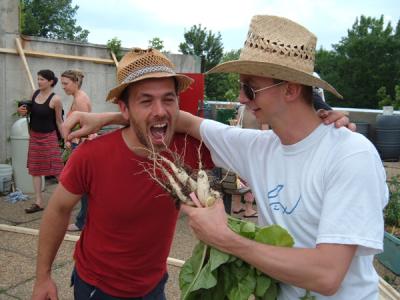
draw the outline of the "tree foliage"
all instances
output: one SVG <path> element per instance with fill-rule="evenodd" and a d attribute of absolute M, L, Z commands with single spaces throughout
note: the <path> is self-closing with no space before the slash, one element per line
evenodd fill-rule
<path fill-rule="evenodd" d="M 223 56 L 223 47 L 220 33 L 214 34 L 211 30 L 207 31 L 207 27 L 203 29 L 201 25 L 193 25 L 190 30 L 185 32 L 184 35 L 185 42 L 180 44 L 179 47 L 181 53 L 199 56 L 201 60 L 201 72 L 204 73 L 218 64 Z M 217 99 L 223 95 L 219 86 L 221 78 L 220 74 L 211 74 L 206 77 L 205 82 L 205 94 L 208 99 Z"/>
<path fill-rule="evenodd" d="M 385 90 L 391 98 L 395 99 L 395 86 L 400 84 L 400 21 L 394 31 L 389 21 L 385 27 L 384 17 L 382 15 L 379 19 L 362 16 L 357 19 L 348 33 L 347 37 L 342 38 L 338 44 L 333 44 L 333 51 L 327 51 L 321 48 L 316 54 L 316 70 L 321 76 L 324 79 L 333 85 L 344 96 L 345 101 L 337 99 L 327 93 L 327 101 L 334 106 L 344 106 L 360 108 L 377 108 L 380 99 L 377 96 L 378 91 L 381 87 L 385 87 Z"/>
<path fill-rule="evenodd" d="M 218 73 L 214 74 L 207 75 L 206 80 L 206 86 L 208 87 L 206 95 L 207 99 L 211 100 L 215 100 L 224 101 L 224 100 L 231 101 L 237 101 L 239 93 L 239 84 L 238 86 L 239 75 L 234 73 Z M 232 50 L 223 54 L 221 61 L 221 63 L 233 60 L 237 60 L 240 54 L 240 50 Z"/>
<path fill-rule="evenodd" d="M 89 32 L 76 25 L 75 15 L 79 7 L 76 5 L 72 7 L 72 0 L 20 0 L 21 10 L 21 33 L 33 36 L 37 36 L 54 39 L 79 41 L 86 42 Z"/>
<path fill-rule="evenodd" d="M 121 43 L 122 43 L 121 40 L 116 37 L 115 37 L 110 40 L 107 41 L 107 47 L 109 51 L 114 53 L 116 57 L 116 58 L 119 62 L 123 56 L 122 48 Z M 110 54 L 111 56 L 111 53 Z"/>
<path fill-rule="evenodd" d="M 201 59 L 201 72 L 203 73 L 215 66 L 219 63 L 223 55 L 223 47 L 220 33 L 214 34 L 211 30 L 207 31 L 207 27 L 203 29 L 201 25 L 193 25 L 190 30 L 185 32 L 184 35 L 185 43 L 180 43 L 179 48 L 181 53 L 199 56 Z"/>
<path fill-rule="evenodd" d="M 155 37 L 151 40 L 149 40 L 149 42 L 148 47 L 151 48 L 161 51 L 164 49 L 164 43 L 159 37 Z"/>

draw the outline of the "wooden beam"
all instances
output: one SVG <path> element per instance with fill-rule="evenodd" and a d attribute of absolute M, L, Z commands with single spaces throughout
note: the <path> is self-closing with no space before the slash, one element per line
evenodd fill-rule
<path fill-rule="evenodd" d="M 38 236 L 39 234 L 39 230 L 35 229 L 17 226 L 12 226 L 4 224 L 0 224 L 0 231 L 5 231 L 17 233 L 22 234 L 33 235 Z M 168 257 L 166 262 L 170 265 L 178 267 L 182 267 L 185 262 L 185 261 L 173 258 Z M 69 241 L 75 242 L 79 240 L 80 236 L 78 235 L 65 234 L 64 239 L 64 240 Z"/>
<path fill-rule="evenodd" d="M 29 81 L 31 85 L 33 93 L 36 89 L 35 86 L 30 70 L 25 56 L 24 51 L 21 45 L 20 39 L 18 37 L 15 39 L 16 41 L 17 50 L 20 56 L 26 71 L 28 76 Z"/>
<path fill-rule="evenodd" d="M 106 59 L 94 57 L 78 56 L 72 55 L 60 54 L 44 52 L 29 50 L 24 50 L 24 54 L 27 56 L 38 57 L 46 57 L 60 59 L 74 60 L 81 61 L 92 62 L 102 64 L 115 64 L 114 60 L 110 59 Z M 0 53 L 13 54 L 18 55 L 18 51 L 14 49 L 4 48 L 0 48 Z"/>
<path fill-rule="evenodd" d="M 111 55 L 114 62 L 116 66 L 117 68 L 118 66 L 118 61 L 116 57 L 114 52 L 112 51 L 111 50 Z"/>

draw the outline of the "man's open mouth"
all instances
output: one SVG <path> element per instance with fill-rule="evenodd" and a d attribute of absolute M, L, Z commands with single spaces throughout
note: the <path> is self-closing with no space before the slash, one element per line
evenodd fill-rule
<path fill-rule="evenodd" d="M 155 124 L 150 127 L 151 136 L 153 143 L 164 143 L 165 135 L 166 137 L 168 127 L 168 123 L 163 123 L 159 124 Z"/>

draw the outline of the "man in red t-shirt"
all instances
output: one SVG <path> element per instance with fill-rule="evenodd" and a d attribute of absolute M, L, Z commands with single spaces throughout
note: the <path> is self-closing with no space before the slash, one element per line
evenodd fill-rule
<path fill-rule="evenodd" d="M 82 194 L 87 193 L 90 200 L 85 227 L 76 246 L 74 257 L 76 263 L 73 278 L 75 299 L 165 299 L 164 288 L 167 277 L 166 263 L 172 240 L 178 215 L 178 211 L 171 197 L 143 171 L 143 165 L 150 162 L 147 158 L 151 147 L 160 152 L 167 147 L 182 156 L 186 164 L 194 168 L 198 168 L 198 141 L 175 133 L 175 125 L 179 111 L 177 95 L 191 85 L 192 81 L 189 77 L 175 73 L 172 63 L 162 54 L 156 50 L 135 49 L 125 55 L 119 64 L 117 73 L 119 85 L 110 91 L 107 99 L 118 104 L 123 117 L 127 120 L 129 126 L 84 143 L 77 148 L 71 156 L 60 177 L 60 183 L 51 198 L 44 214 L 40 231 L 36 278 L 32 299 L 56 299 L 57 289 L 50 273 L 52 263 L 67 228 L 71 211 L 80 199 Z M 211 168 L 212 164 L 208 151 L 204 150 L 202 165 Z"/>

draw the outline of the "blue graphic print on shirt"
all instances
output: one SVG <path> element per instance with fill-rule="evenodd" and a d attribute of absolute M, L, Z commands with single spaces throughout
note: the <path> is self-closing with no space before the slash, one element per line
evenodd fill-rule
<path fill-rule="evenodd" d="M 288 215 L 292 214 L 298 205 L 301 199 L 301 194 L 298 199 L 292 208 L 289 208 L 281 203 L 279 196 L 280 191 L 285 187 L 281 184 L 280 184 L 275 187 L 275 188 L 268 192 L 268 201 L 269 199 L 271 209 L 277 211 L 281 211 L 283 215 L 284 214 L 288 214 Z"/>

